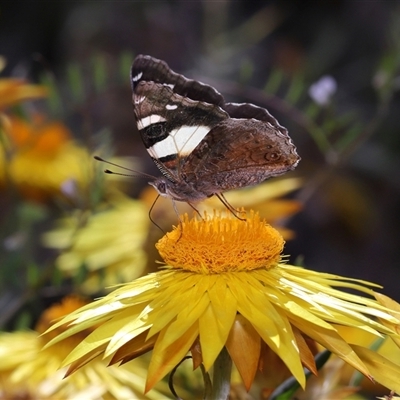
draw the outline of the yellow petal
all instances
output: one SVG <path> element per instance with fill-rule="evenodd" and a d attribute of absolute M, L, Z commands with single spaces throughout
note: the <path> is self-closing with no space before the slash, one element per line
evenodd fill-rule
<path fill-rule="evenodd" d="M 274 305 L 270 303 L 264 293 L 257 289 L 258 286 L 251 274 L 239 274 L 237 273 L 231 287 L 232 292 L 236 298 L 238 303 L 238 310 L 246 319 L 250 321 L 261 337 L 274 352 L 279 355 L 295 377 L 304 388 L 305 382 L 305 378 L 303 368 L 300 361 L 299 352 L 289 322 L 283 313 L 280 313 Z M 241 278 L 242 284 L 234 281 L 238 278 Z M 256 270 L 254 275 L 257 276 Z M 272 290 L 268 287 L 268 291 Z"/>
<path fill-rule="evenodd" d="M 202 356 L 201 347 L 199 341 L 199 339 L 197 338 L 191 347 L 190 351 L 192 355 L 193 366 L 193 370 L 194 370 L 199 367 L 202 363 Z"/>
<path fill-rule="evenodd" d="M 167 347 L 165 347 L 163 341 L 165 337 L 165 331 L 161 331 L 153 350 L 153 354 L 150 362 L 147 379 L 145 390 L 146 393 L 149 390 L 160 380 L 177 365 L 188 352 L 198 335 L 198 324 L 195 323 L 182 335 L 173 343 Z"/>
<path fill-rule="evenodd" d="M 209 299 L 206 293 L 205 293 L 195 307 L 189 307 L 179 314 L 176 320 L 171 323 L 167 328 L 162 330 L 163 334 L 162 337 L 162 341 L 158 342 L 160 346 L 160 350 L 169 347 L 173 343 L 179 340 L 179 337 L 185 335 L 189 328 L 195 323 L 198 327 L 197 322 L 204 312 L 209 304 Z"/>
<path fill-rule="evenodd" d="M 149 333 L 149 337 L 157 333 L 169 323 L 190 304 L 195 308 L 197 303 L 202 297 L 202 293 L 199 294 L 196 285 L 196 281 L 183 272 L 182 274 L 177 274 L 176 279 L 171 283 L 166 281 L 162 281 L 165 288 L 154 301 L 150 302 L 148 308 L 154 310 L 161 310 L 149 314 L 149 322 L 152 326 Z M 179 291 L 177 291 L 177 287 L 179 287 Z"/>
<path fill-rule="evenodd" d="M 65 376 L 66 377 L 70 376 L 73 373 L 80 368 L 89 363 L 89 362 L 97 357 L 103 353 L 105 349 L 105 345 L 103 345 L 103 346 L 90 351 L 86 351 L 82 357 L 75 361 L 71 363 L 69 367 Z M 70 363 L 66 363 L 64 365 L 68 364 Z"/>
<path fill-rule="evenodd" d="M 210 303 L 199 319 L 199 333 L 203 359 L 204 366 L 208 371 L 213 364 L 216 358 L 224 346 L 225 344 L 226 338 L 221 336 L 220 331 L 218 324 L 216 315 Z"/>
<path fill-rule="evenodd" d="M 259 361 L 261 346 L 261 338 L 250 322 L 239 314 L 236 318 L 229 335 L 228 339 L 226 343 L 226 347 L 231 357 L 239 372 L 247 390 L 249 390 L 253 382 L 257 369 Z"/>
<path fill-rule="evenodd" d="M 101 325 L 94 331 L 83 340 L 66 358 L 63 363 L 63 365 L 67 365 L 85 356 L 85 354 L 91 352 L 100 347 L 105 351 L 107 344 L 112 336 L 113 332 L 120 330 L 122 328 L 131 320 L 132 316 L 128 314 L 121 316 L 121 318 L 116 319 L 112 319 Z"/>
<path fill-rule="evenodd" d="M 302 321 L 294 320 L 293 323 L 297 326 L 299 330 L 303 332 L 327 349 L 336 355 L 368 377 L 371 375 L 368 369 L 353 350 L 351 346 L 335 331 L 330 329 L 325 329 L 317 325 L 307 324 Z"/>
<path fill-rule="evenodd" d="M 297 328 L 293 327 L 293 331 L 299 351 L 302 363 L 305 367 L 315 375 L 317 375 L 317 368 L 315 364 L 315 361 L 314 356 L 309 347 L 305 339 L 301 333 Z"/>
<path fill-rule="evenodd" d="M 148 339 L 147 337 L 147 333 L 143 332 L 119 348 L 115 353 L 110 362 L 110 365 L 120 362 L 124 363 L 129 361 L 149 351 L 153 348 L 157 338 L 157 336 L 154 336 Z"/>
<path fill-rule="evenodd" d="M 400 309 L 400 304 L 395 301 L 389 297 L 384 295 L 380 293 L 375 292 L 374 295 L 378 302 L 392 311 L 389 313 L 398 319 L 399 319 Z M 400 323 L 392 323 L 385 320 L 380 320 L 384 325 L 389 327 L 395 331 L 400 336 Z M 392 339 L 397 346 L 400 347 L 400 337 L 393 336 Z"/>
<path fill-rule="evenodd" d="M 231 191 L 225 194 L 228 202 L 232 204 L 239 203 L 241 207 L 250 207 L 256 203 L 263 202 L 279 197 L 281 197 L 301 187 L 302 183 L 302 179 L 298 178 L 282 178 L 284 179 L 271 180 L 255 187 L 248 188 Z M 220 202 L 214 197 L 206 200 L 206 204 L 212 206 L 219 206 Z"/>
<path fill-rule="evenodd" d="M 352 345 L 352 348 L 363 361 L 368 368 L 371 373 L 373 380 L 398 393 L 400 393 L 399 365 L 392 362 L 374 351 L 364 347 L 355 345 Z"/>
<path fill-rule="evenodd" d="M 135 319 L 131 321 L 124 326 L 112 336 L 106 351 L 105 355 L 106 357 L 118 351 L 122 347 L 129 343 L 139 336 L 145 332 L 148 332 L 150 325 L 146 322 L 141 319 Z"/>
<path fill-rule="evenodd" d="M 224 276 L 220 276 L 213 287 L 208 290 L 209 296 L 213 310 L 216 316 L 218 327 L 222 340 L 226 340 L 229 334 L 229 331 L 237 314 L 237 302 L 230 289 L 227 285 L 227 283 Z"/>

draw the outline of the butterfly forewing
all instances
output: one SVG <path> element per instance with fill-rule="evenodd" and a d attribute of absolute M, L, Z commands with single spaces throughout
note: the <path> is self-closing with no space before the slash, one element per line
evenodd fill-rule
<path fill-rule="evenodd" d="M 131 69 L 131 81 L 133 93 L 135 91 L 137 85 L 142 81 L 160 83 L 171 88 L 176 93 L 184 97 L 216 105 L 222 105 L 225 103 L 222 95 L 213 87 L 194 80 L 188 79 L 182 75 L 178 74 L 171 70 L 165 62 L 146 55 L 138 55 L 135 59 Z"/>

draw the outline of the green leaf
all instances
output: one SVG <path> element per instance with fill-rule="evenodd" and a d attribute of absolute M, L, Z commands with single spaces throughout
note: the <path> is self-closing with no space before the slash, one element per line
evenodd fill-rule
<path fill-rule="evenodd" d="M 252 76 L 254 72 L 254 66 L 252 62 L 252 61 L 247 58 L 246 58 L 241 62 L 240 67 L 240 82 L 245 83 L 249 81 L 249 80 Z"/>
<path fill-rule="evenodd" d="M 284 76 L 283 72 L 279 69 L 274 69 L 271 73 L 265 86 L 264 91 L 269 94 L 273 94 L 277 92 L 281 85 L 283 81 Z"/>
<path fill-rule="evenodd" d="M 129 77 L 131 66 L 133 62 L 134 58 L 134 54 L 131 52 L 122 52 L 119 58 L 119 71 L 120 77 L 123 83 L 129 82 Z"/>
<path fill-rule="evenodd" d="M 53 286 L 57 287 L 61 287 L 64 279 L 62 272 L 57 268 L 54 268 L 53 271 L 52 278 L 51 282 Z"/>
<path fill-rule="evenodd" d="M 297 103 L 307 90 L 307 88 L 304 82 L 304 77 L 302 73 L 298 73 L 294 75 L 292 80 L 291 80 L 289 88 L 287 93 L 285 97 L 288 102 L 292 104 L 293 104 Z"/>
<path fill-rule="evenodd" d="M 83 283 L 83 282 L 87 277 L 89 272 L 85 264 L 83 262 L 78 269 L 76 273 L 73 278 L 74 284 L 79 285 Z"/>
<path fill-rule="evenodd" d="M 61 99 L 60 94 L 54 77 L 51 73 L 47 73 L 42 74 L 40 78 L 40 83 L 47 87 L 48 91 L 47 103 L 49 107 L 52 114 L 55 115 L 61 115 L 63 112 L 63 108 Z"/>
<path fill-rule="evenodd" d="M 339 154 L 342 152 L 362 134 L 363 127 L 361 123 L 355 123 L 351 128 L 347 129 L 346 133 L 341 136 L 337 141 L 335 145 L 335 148 Z"/>
<path fill-rule="evenodd" d="M 93 65 L 93 76 L 95 91 L 100 92 L 104 90 L 107 84 L 107 67 L 105 57 L 101 55 L 96 55 L 98 56 L 93 57 L 92 61 Z"/>
<path fill-rule="evenodd" d="M 34 223 L 42 221 L 46 218 L 48 214 L 48 210 L 44 206 L 37 203 L 29 202 L 23 202 L 17 205 L 16 210 L 20 228 L 23 229 L 27 229 Z"/>
<path fill-rule="evenodd" d="M 321 110 L 321 108 L 318 104 L 313 101 L 311 101 L 305 109 L 304 112 L 310 119 L 315 119 L 318 115 Z"/>
<path fill-rule="evenodd" d="M 35 287 L 38 283 L 40 279 L 40 274 L 39 267 L 34 263 L 30 263 L 27 265 L 26 272 L 27 282 L 30 288 L 31 287 Z"/>
<path fill-rule="evenodd" d="M 18 317 L 18 318 L 15 324 L 14 329 L 15 331 L 24 330 L 28 329 L 30 327 L 32 322 L 32 318 L 31 314 L 27 311 L 23 311 Z"/>
<path fill-rule="evenodd" d="M 78 64 L 73 63 L 68 65 L 67 72 L 67 76 L 69 87 L 71 91 L 73 97 L 76 102 L 81 103 L 83 102 L 85 96 L 84 81 L 82 72 Z"/>

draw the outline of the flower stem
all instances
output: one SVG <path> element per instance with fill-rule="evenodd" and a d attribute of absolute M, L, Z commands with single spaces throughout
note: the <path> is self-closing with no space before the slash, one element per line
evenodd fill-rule
<path fill-rule="evenodd" d="M 230 387 L 231 372 L 232 366 L 232 361 L 226 348 L 224 347 L 221 351 L 216 360 L 214 364 L 213 371 L 213 384 L 212 391 L 208 400 L 223 400 L 228 398 Z"/>

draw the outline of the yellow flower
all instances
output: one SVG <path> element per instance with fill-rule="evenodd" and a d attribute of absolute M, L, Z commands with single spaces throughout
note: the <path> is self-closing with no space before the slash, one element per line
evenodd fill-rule
<path fill-rule="evenodd" d="M 161 390 L 154 390 L 144 397 L 143 392 L 147 367 L 139 360 L 121 367 L 115 366 L 107 367 L 108 360 L 95 360 L 88 363 L 75 375 L 64 379 L 65 369 L 58 370 L 62 360 L 91 330 L 81 332 L 59 343 L 55 347 L 42 351 L 42 347 L 55 335 L 63 331 L 56 331 L 51 335 L 39 336 L 42 332 L 48 328 L 51 321 L 55 318 L 59 318 L 85 304 L 85 302 L 75 297 L 67 297 L 61 304 L 56 305 L 45 311 L 36 327 L 36 331 L 5 333 L 0 333 L 0 399 L 22 398 L 62 400 L 80 399 L 91 400 L 151 399 L 155 400 L 171 398 L 165 395 L 168 390 L 165 384 L 160 386 Z"/>
<path fill-rule="evenodd" d="M 67 330 L 51 341 L 50 345 L 82 331 L 95 328 L 66 358 L 63 365 L 70 365 L 69 374 L 100 354 L 111 358 L 111 364 L 129 361 L 153 348 L 145 390 L 149 390 L 178 364 L 188 351 L 192 352 L 195 366 L 202 362 L 208 372 L 225 345 L 248 390 L 251 386 L 264 349 L 269 348 L 279 356 L 303 388 L 305 384 L 304 366 L 316 374 L 315 362 L 306 338 L 311 338 L 358 370 L 395 390 L 400 389 L 398 378 L 400 366 L 391 365 L 390 374 L 373 366 L 373 357 L 360 346 L 347 343 L 340 335 L 336 327 L 341 324 L 379 336 L 386 334 L 395 336 L 393 330 L 374 320 L 370 316 L 398 324 L 397 319 L 389 314 L 387 309 L 372 299 L 340 291 L 335 286 L 371 294 L 370 283 L 325 273 L 316 272 L 283 263 L 280 255 L 284 242 L 279 233 L 260 219 L 257 214 L 250 213 L 244 223 L 228 214 L 205 216 L 203 220 L 189 219 L 184 215 L 181 224 L 158 242 L 157 248 L 167 264 L 162 270 L 121 286 L 103 298 L 76 311 L 54 325 L 49 331 L 62 327 Z"/>
<path fill-rule="evenodd" d="M 11 78 L 4 78 L 0 80 L 0 110 L 3 110 L 4 108 L 12 106 L 26 100 L 45 97 L 47 95 L 47 91 L 45 87 L 26 83 L 23 79 Z"/>
<path fill-rule="evenodd" d="M 146 266 L 147 258 L 143 247 L 147 237 L 149 223 L 148 210 L 143 203 L 137 200 L 133 200 L 120 193 L 114 192 L 108 203 L 108 207 L 97 213 L 89 215 L 85 212 L 77 211 L 74 215 L 58 221 L 58 228 L 45 234 L 43 240 L 45 246 L 62 250 L 62 254 L 56 259 L 56 266 L 67 276 L 72 277 L 80 274 L 82 265 L 87 268 L 88 274 L 79 288 L 86 293 L 95 293 L 109 286 L 121 282 L 128 282 L 142 275 Z"/>
<path fill-rule="evenodd" d="M 93 162 L 92 158 L 86 149 L 73 142 L 71 132 L 61 122 L 43 122 L 40 117 L 30 122 L 10 116 L 5 122 L 1 140 L 4 146 L 0 150 L 0 185 L 9 182 L 16 186 L 26 197 L 37 200 L 44 200 L 56 194 L 60 195 L 65 192 L 69 182 L 73 182 L 80 188 L 86 187 L 92 176 L 92 170 Z"/>
<path fill-rule="evenodd" d="M 339 360 L 334 356 L 331 357 L 327 363 L 315 378 L 312 383 L 314 390 L 319 390 L 323 391 L 329 389 L 335 381 L 341 386 L 346 385 L 350 382 L 359 390 L 370 395 L 381 395 L 387 391 L 383 386 L 374 381 L 367 379 L 354 371 L 352 367 L 345 364 L 338 368 L 335 376 L 328 377 L 320 372 L 327 367 L 332 372 L 332 365 L 338 365 Z M 365 331 L 361 332 L 353 327 L 339 326 L 337 328 L 341 336 L 349 343 L 353 343 L 368 349 L 374 349 L 374 363 L 378 366 L 380 362 L 388 360 L 392 363 L 397 363 L 400 358 L 400 349 L 395 344 L 393 340 L 397 340 L 395 336 L 382 338 L 378 338 L 369 332 Z M 307 398 L 307 394 L 311 378 L 307 385 L 307 391 L 301 398 Z M 390 366 L 388 365 L 387 369 L 389 373 Z M 393 312 L 388 311 L 390 315 Z M 385 369 L 382 364 L 381 368 Z"/>

